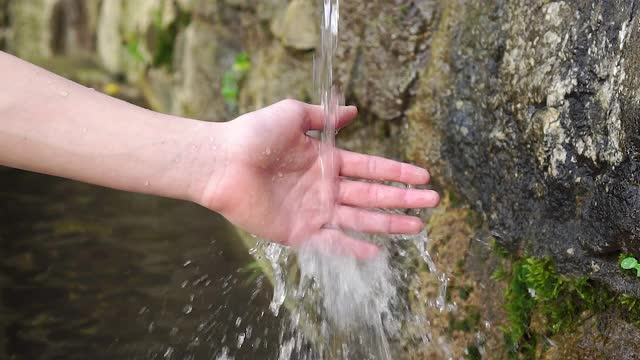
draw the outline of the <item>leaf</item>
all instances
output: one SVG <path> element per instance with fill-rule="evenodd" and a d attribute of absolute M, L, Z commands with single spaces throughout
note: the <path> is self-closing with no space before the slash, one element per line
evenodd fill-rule
<path fill-rule="evenodd" d="M 233 71 L 241 74 L 246 72 L 250 70 L 251 66 L 251 63 L 248 54 L 245 52 L 241 52 L 235 59 L 235 61 L 232 68 Z"/>
<path fill-rule="evenodd" d="M 133 39 L 125 43 L 125 45 L 126 49 L 129 55 L 137 61 L 143 63 L 145 62 L 145 59 L 139 47 L 139 43 L 138 39 Z"/>
<path fill-rule="evenodd" d="M 633 269 L 638 265 L 638 261 L 633 257 L 627 257 L 621 261 L 620 266 L 624 269 L 628 270 Z"/>

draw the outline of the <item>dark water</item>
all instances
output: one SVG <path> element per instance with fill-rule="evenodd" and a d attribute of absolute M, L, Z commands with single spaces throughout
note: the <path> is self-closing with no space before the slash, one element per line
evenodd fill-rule
<path fill-rule="evenodd" d="M 260 274 L 250 268 L 251 259 L 230 226 L 216 214 L 189 203 L 115 191 L 61 179 L 14 170 L 0 168 L 0 332 L 0 359 L 216 359 L 226 352 L 237 359 L 272 359 L 277 354 L 279 325 L 268 310 L 272 290 Z"/>

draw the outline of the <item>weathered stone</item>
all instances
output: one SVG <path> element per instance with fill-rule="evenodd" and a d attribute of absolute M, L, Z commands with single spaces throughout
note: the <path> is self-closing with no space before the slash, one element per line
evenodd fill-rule
<path fill-rule="evenodd" d="M 123 72 L 123 40 L 120 31 L 120 25 L 122 17 L 122 0 L 104 0 L 101 5 L 100 13 L 100 17 L 97 30 L 97 53 L 102 64 L 107 70 L 115 74 Z"/>
<path fill-rule="evenodd" d="M 301 58 L 293 57 L 281 44 L 274 43 L 269 47 L 251 54 L 252 67 L 240 92 L 239 107 L 241 113 L 254 110 L 274 103 L 281 99 L 292 98 L 310 101 L 313 95 L 311 84 L 312 72 L 312 59 L 310 54 Z"/>
<path fill-rule="evenodd" d="M 35 0 L 31 2 L 21 1 L 13 1 L 9 3 L 9 13 L 11 24 L 11 30 L 8 40 L 8 47 L 11 52 L 24 59 L 34 61 L 44 59 L 52 55 L 51 47 L 50 26 L 49 27 L 52 11 L 54 6 L 59 0 Z"/>
<path fill-rule="evenodd" d="M 228 45 L 232 40 L 229 33 L 223 29 L 195 19 L 185 30 L 176 49 L 175 62 L 175 76 L 176 84 L 172 92 L 172 98 L 171 112 L 187 116 L 208 120 L 220 121 L 225 120 L 226 111 L 221 92 L 222 77 L 224 68 L 230 68 L 233 61 L 234 54 Z"/>
<path fill-rule="evenodd" d="M 300 50 L 312 50 L 317 46 L 319 39 L 318 22 L 319 14 L 316 9 L 311 0 L 292 0 L 289 4 L 284 12 L 273 21 L 271 28 L 273 32 L 282 42 L 285 46 Z"/>
<path fill-rule="evenodd" d="M 341 82 L 346 92 L 354 97 L 360 105 L 380 118 L 389 120 L 401 117 L 410 99 L 411 86 L 417 78 L 418 71 L 423 66 L 429 38 L 428 34 L 432 19 L 426 16 L 409 1 L 399 3 L 378 1 L 364 3 L 358 2 L 343 2 L 341 11 L 342 21 L 338 56 Z M 433 1 L 426 1 L 429 5 Z"/>
<path fill-rule="evenodd" d="M 95 31 L 97 18 L 98 0 L 83 1 L 79 0 L 38 0 L 34 2 L 14 1 L 9 3 L 9 16 L 11 23 L 11 30 L 8 34 L 9 50 L 21 58 L 37 62 L 41 62 L 55 55 L 62 55 L 78 57 L 88 57 L 93 51 L 95 46 L 92 35 Z"/>
<path fill-rule="evenodd" d="M 637 59 L 632 55 L 638 52 L 638 16 L 632 2 L 610 3 L 601 1 L 584 8 L 579 1 L 540 2 L 516 1 L 466 1 L 464 8 L 451 3 L 439 9 L 439 29 L 432 36 L 429 64 L 421 76 L 416 102 L 412 109 L 409 124 L 411 143 L 409 153 L 414 160 L 433 165 L 441 183 L 453 188 L 486 215 L 492 230 L 501 242 L 512 249 L 527 248 L 536 256 L 554 256 L 562 270 L 591 275 L 617 290 L 640 294 L 640 286 L 629 281 L 618 269 L 616 252 L 639 250 L 638 153 L 638 119 L 639 110 L 636 90 L 629 90 L 628 78 L 638 74 Z"/>
<path fill-rule="evenodd" d="M 96 30 L 99 6 L 99 0 L 59 0 L 54 6 L 52 10 L 51 17 L 48 21 L 51 40 L 50 46 L 52 51 L 55 55 L 62 55 L 78 58 L 83 57 L 89 57 L 95 50 L 94 35 Z"/>
<path fill-rule="evenodd" d="M 589 318 L 572 333 L 559 335 L 551 339 L 554 345 L 544 355 L 543 359 L 548 360 L 575 359 L 608 359 L 631 360 L 637 359 L 637 355 L 640 350 L 640 344 L 638 340 L 640 336 L 640 329 L 624 321 L 620 320 L 619 315 L 612 311 L 596 315 Z"/>

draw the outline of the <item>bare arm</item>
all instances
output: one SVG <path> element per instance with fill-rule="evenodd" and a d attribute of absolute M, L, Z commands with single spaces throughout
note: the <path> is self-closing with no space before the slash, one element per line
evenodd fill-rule
<path fill-rule="evenodd" d="M 208 123 L 159 114 L 102 94 L 30 64 L 10 55 L 0 52 L 0 96 L 0 164 L 12 167 L 59 176 L 118 189 L 196 201 L 202 192 L 203 179 L 212 176 L 215 166 L 202 167 L 201 164 L 213 164 L 217 162 L 217 152 L 205 147 L 218 141 L 220 124 Z"/>
<path fill-rule="evenodd" d="M 404 189 L 353 179 L 383 180 L 422 185 L 430 180 L 428 172 L 415 166 L 381 158 L 339 150 L 332 151 L 336 165 L 331 174 L 323 172 L 319 141 L 306 135 L 307 131 L 322 129 L 323 115 L 320 107 L 291 100 L 286 100 L 226 123 L 210 123 L 159 114 L 104 95 L 60 77 L 0 51 L 0 118 L 0 164 L 123 190 L 193 201 L 222 214 L 235 224 L 253 233 L 276 242 L 296 246 L 311 244 L 329 252 L 361 257 L 371 257 L 379 251 L 374 245 L 352 238 L 343 230 L 367 233 L 417 233 L 424 226 L 418 217 L 377 212 L 371 208 L 416 208 L 437 206 L 439 195 L 431 190 Z M 336 128 L 346 126 L 357 114 L 355 107 L 343 107 Z M 328 202 L 324 194 L 331 194 Z"/>

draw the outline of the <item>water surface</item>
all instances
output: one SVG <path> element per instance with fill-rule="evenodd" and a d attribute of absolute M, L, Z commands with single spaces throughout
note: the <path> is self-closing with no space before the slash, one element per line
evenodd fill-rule
<path fill-rule="evenodd" d="M 278 321 L 268 309 L 272 291 L 267 281 L 249 265 L 252 259 L 230 226 L 219 216 L 195 204 L 111 190 L 57 178 L 0 167 L 0 331 L 0 359 L 208 359 L 230 355 L 237 359 L 274 358 L 278 350 Z"/>

